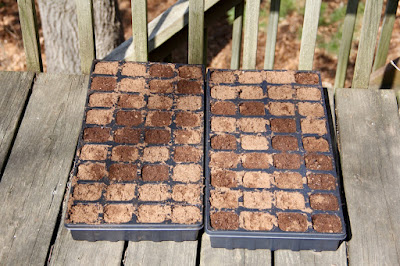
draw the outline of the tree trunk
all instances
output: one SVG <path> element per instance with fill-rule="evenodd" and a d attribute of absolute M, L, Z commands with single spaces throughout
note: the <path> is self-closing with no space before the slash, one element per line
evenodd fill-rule
<path fill-rule="evenodd" d="M 58 0 L 54 1 L 38 0 L 39 7 L 44 37 L 47 72 L 58 73 L 80 73 L 79 44 L 78 40 L 77 23 L 75 0 Z M 102 58 L 106 55 L 123 41 L 123 29 L 119 14 L 117 0 L 94 0 L 93 6 L 95 26 L 96 58 Z"/>

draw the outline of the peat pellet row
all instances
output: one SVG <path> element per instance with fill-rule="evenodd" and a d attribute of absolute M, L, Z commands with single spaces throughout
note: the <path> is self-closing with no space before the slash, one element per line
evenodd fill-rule
<path fill-rule="evenodd" d="M 307 218 L 307 214 L 303 213 L 289 212 L 291 213 L 278 212 L 276 216 L 266 212 L 252 212 L 242 211 L 239 215 L 233 212 L 227 211 L 222 211 L 218 212 L 212 212 L 210 216 L 212 227 L 217 230 L 241 230 L 239 229 L 250 231 L 271 231 L 278 227 L 281 231 L 288 232 L 306 232 L 311 227 L 317 232 L 324 233 L 338 233 L 342 232 L 342 224 L 341 220 L 337 215 L 331 214 L 315 214 L 311 216 L 311 225 Z"/>

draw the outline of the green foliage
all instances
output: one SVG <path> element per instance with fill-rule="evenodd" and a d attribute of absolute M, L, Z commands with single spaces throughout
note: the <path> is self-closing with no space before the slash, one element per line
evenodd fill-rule
<path fill-rule="evenodd" d="M 296 10 L 296 1 L 294 0 L 281 0 L 280 10 L 279 15 L 279 17 L 283 18 L 290 14 Z"/>
<path fill-rule="evenodd" d="M 235 19 L 235 7 L 231 8 L 229 11 L 228 9 L 227 16 L 227 20 L 230 25 L 232 25 Z"/>

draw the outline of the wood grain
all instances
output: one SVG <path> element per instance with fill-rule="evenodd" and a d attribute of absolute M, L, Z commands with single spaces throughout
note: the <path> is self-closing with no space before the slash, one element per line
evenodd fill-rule
<path fill-rule="evenodd" d="M 348 256 L 350 265 L 400 265 L 400 209 L 400 199 L 399 195 L 400 187 L 400 140 L 399 136 L 400 124 L 395 92 L 391 90 L 387 90 L 337 89 L 336 94 L 336 103 L 339 132 L 339 139 L 341 150 L 341 161 L 345 192 L 351 226 L 352 237 L 348 244 Z"/>
<path fill-rule="evenodd" d="M 188 60 L 189 64 L 202 64 L 204 60 L 204 35 L 204 0 L 189 0 L 189 21 L 188 44 Z"/>
<path fill-rule="evenodd" d="M 305 12 L 302 33 L 300 52 L 299 61 L 299 65 L 298 70 L 313 70 L 313 61 L 317 35 L 318 25 L 320 13 L 321 4 L 322 0 L 306 0 Z"/>
<path fill-rule="evenodd" d="M 235 18 L 233 22 L 232 37 L 232 46 L 231 65 L 231 69 L 239 69 L 240 67 L 241 50 L 242 46 L 242 37 L 243 19 L 244 5 L 244 1 L 234 7 L 234 14 Z"/>
<path fill-rule="evenodd" d="M 358 5 L 360 0 L 349 0 L 347 6 L 346 14 L 345 17 L 342 28 L 342 37 L 339 50 L 337 67 L 336 70 L 334 88 L 343 88 L 345 84 L 347 69 L 353 36 L 357 14 Z"/>
<path fill-rule="evenodd" d="M 224 265 L 228 266 L 239 265 L 271 265 L 271 250 L 257 250 L 235 249 L 230 250 L 222 248 L 212 248 L 211 245 L 210 238 L 205 232 L 202 237 L 201 249 L 200 260 L 200 265 L 204 266 L 213 265 Z"/>
<path fill-rule="evenodd" d="M 132 18 L 132 41 L 133 45 L 132 54 L 128 56 L 127 60 L 139 62 L 146 62 L 148 59 L 148 45 L 147 10 L 147 0 L 131 0 Z"/>
<path fill-rule="evenodd" d="M 246 3 L 245 10 L 244 33 L 243 56 L 243 62 L 242 69 L 255 69 L 256 65 L 257 48 L 258 32 L 258 25 L 260 5 L 260 0 L 247 0 Z"/>
<path fill-rule="evenodd" d="M 0 169 L 3 169 L 4 163 L 17 129 L 19 120 L 24 108 L 34 77 L 34 73 L 30 72 L 0 72 L 0 149 Z"/>
<path fill-rule="evenodd" d="M 354 75 L 352 84 L 352 88 L 357 88 L 364 89 L 368 88 L 369 79 L 371 72 L 375 49 L 376 42 L 376 38 L 378 31 L 383 3 L 383 0 L 366 0 L 365 8 L 362 27 L 357 56 L 355 66 Z"/>
<path fill-rule="evenodd" d="M 85 74 L 89 74 L 91 69 L 92 62 L 96 57 L 95 40 L 93 22 L 93 0 L 75 0 L 77 13 L 78 29 L 79 45 L 79 49 L 81 64 L 81 72 Z"/>
<path fill-rule="evenodd" d="M 0 227 L 0 265 L 44 265 L 60 207 L 63 197 L 78 137 L 81 127 L 88 80 L 88 76 L 39 74 L 35 82 L 29 102 L 0 184 Z"/>
<path fill-rule="evenodd" d="M 129 244 L 125 254 L 124 265 L 155 265 L 178 266 L 187 266 L 196 265 L 197 246 L 199 242 L 195 241 L 174 242 L 172 241 L 159 242 L 143 241 L 141 242 L 129 242 Z"/>
<path fill-rule="evenodd" d="M 269 19 L 267 31 L 267 36 L 265 52 L 264 67 L 264 69 L 268 69 L 272 70 L 274 67 L 275 51 L 277 35 L 279 18 L 279 14 L 280 10 L 281 0 L 271 0 Z"/>
<path fill-rule="evenodd" d="M 378 44 L 373 67 L 373 71 L 374 71 L 385 65 L 388 54 L 389 47 L 394 25 L 396 18 L 396 14 L 399 0 L 388 0 L 387 4 L 384 18 Z"/>
<path fill-rule="evenodd" d="M 38 31 L 36 14 L 35 7 L 35 2 L 32 0 L 17 0 L 18 4 L 19 16 L 25 53 L 26 57 L 27 69 L 28 71 L 37 72 L 42 72 L 43 70 L 41 54 Z"/>

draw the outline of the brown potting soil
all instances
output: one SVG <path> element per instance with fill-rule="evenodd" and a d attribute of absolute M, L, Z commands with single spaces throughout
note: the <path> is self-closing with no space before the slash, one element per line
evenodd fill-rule
<path fill-rule="evenodd" d="M 135 144 L 139 143 L 140 139 L 141 131 L 138 129 L 122 128 L 118 128 L 114 133 L 114 141 L 117 143 Z"/>
<path fill-rule="evenodd" d="M 223 135 L 216 135 L 212 137 L 211 138 L 211 146 L 213 149 L 222 150 L 236 150 L 237 146 L 236 137 L 233 135 L 225 134 Z"/>
<path fill-rule="evenodd" d="M 243 155 L 242 162 L 243 167 L 249 169 L 268 169 L 272 164 L 272 158 L 270 154 L 264 153 L 247 153 Z"/>
<path fill-rule="evenodd" d="M 242 135 L 240 139 L 241 141 L 241 145 L 242 149 L 247 150 L 268 150 L 269 146 L 270 146 L 267 137 L 263 136 L 253 135 Z"/>
<path fill-rule="evenodd" d="M 201 79 L 203 74 L 201 69 L 199 67 L 187 66 L 182 66 L 178 68 L 179 73 L 179 77 L 183 78 L 196 79 Z"/>
<path fill-rule="evenodd" d="M 256 231 L 254 230 L 261 231 L 269 231 L 273 229 L 277 224 L 277 220 L 276 217 L 268 213 L 256 212 L 248 212 L 244 211 L 240 213 L 240 228 L 247 230 Z"/>
<path fill-rule="evenodd" d="M 272 193 L 268 191 L 256 191 L 252 192 L 248 191 L 244 191 L 243 194 L 243 205 L 245 208 L 254 209 L 271 209 L 272 205 Z"/>
<path fill-rule="evenodd" d="M 303 146 L 306 151 L 311 152 L 328 152 L 329 150 L 329 144 L 327 140 L 323 138 L 309 137 L 304 137 L 303 140 Z"/>
<path fill-rule="evenodd" d="M 172 82 L 168 80 L 152 80 L 149 82 L 149 86 L 150 92 L 155 93 L 171 93 L 174 91 L 174 87 Z"/>
<path fill-rule="evenodd" d="M 89 96 L 89 106 L 92 107 L 113 107 L 116 103 L 118 98 L 117 94 L 111 93 L 94 93 Z"/>
<path fill-rule="evenodd" d="M 99 215 L 104 212 L 103 211 L 103 207 L 101 205 L 97 204 L 82 204 L 78 203 L 70 208 L 68 212 L 69 217 L 69 221 L 73 223 L 95 224 L 101 223 L 100 222 Z"/>
<path fill-rule="evenodd" d="M 146 66 L 143 64 L 136 63 L 130 62 L 126 62 L 122 67 L 122 75 L 130 76 L 134 77 L 139 76 L 146 76 Z"/>
<path fill-rule="evenodd" d="M 149 69 L 149 74 L 154 77 L 168 78 L 172 78 L 174 75 L 174 71 L 171 65 L 167 65 L 153 64 L 155 65 L 151 65 Z"/>
<path fill-rule="evenodd" d="M 179 164 L 174 167 L 172 179 L 175 181 L 183 182 L 187 183 L 192 182 L 197 182 L 201 179 L 202 173 L 202 168 L 197 164 Z"/>
<path fill-rule="evenodd" d="M 303 181 L 302 176 L 300 173 L 294 172 L 276 172 L 273 174 L 275 179 L 275 183 L 278 188 L 285 189 L 302 189 L 303 187 Z"/>
<path fill-rule="evenodd" d="M 279 227 L 282 231 L 299 232 L 305 232 L 308 228 L 307 216 L 300 213 L 278 213 L 278 221 Z"/>
<path fill-rule="evenodd" d="M 137 148 L 132 146 L 115 146 L 112 150 L 111 156 L 111 160 L 113 161 L 122 162 L 133 162 L 139 159 L 139 153 Z"/>
<path fill-rule="evenodd" d="M 117 181 L 129 181 L 136 180 L 137 178 L 137 167 L 136 165 L 128 164 L 112 164 L 110 167 L 109 172 L 109 176 L 110 180 Z"/>
<path fill-rule="evenodd" d="M 168 185 L 162 184 L 144 184 L 138 187 L 138 199 L 141 201 L 151 201 L 155 202 L 160 201 L 165 201 L 171 198 L 170 188 Z"/>
<path fill-rule="evenodd" d="M 305 157 L 305 162 L 306 168 L 313 170 L 331 170 L 333 169 L 332 160 L 329 156 L 319 154 L 311 153 L 312 154 L 307 154 Z"/>
<path fill-rule="evenodd" d="M 116 83 L 117 85 L 116 78 L 112 77 L 95 77 L 92 79 L 91 86 L 91 90 L 96 91 L 112 91 L 116 89 Z"/>
<path fill-rule="evenodd" d="M 148 113 L 148 114 L 146 122 L 146 126 L 163 127 L 169 126 L 171 124 L 172 120 L 172 113 L 168 112 L 154 111 L 152 111 Z"/>
<path fill-rule="evenodd" d="M 77 176 L 79 180 L 96 180 L 96 181 L 108 176 L 108 172 L 107 172 L 105 163 L 83 163 L 85 164 L 80 164 L 78 167 Z"/>
<path fill-rule="evenodd" d="M 298 154 L 284 153 L 280 153 L 278 154 L 274 154 L 273 156 L 274 166 L 279 169 L 299 169 L 301 165 L 301 156 Z"/>
<path fill-rule="evenodd" d="M 144 139 L 146 143 L 151 144 L 166 144 L 170 141 L 171 137 L 171 133 L 169 130 L 161 129 L 149 129 L 145 130 L 145 137 Z"/>
<path fill-rule="evenodd" d="M 201 136 L 199 131 L 195 130 L 175 130 L 175 143 L 178 144 L 200 144 L 201 140 Z"/>
<path fill-rule="evenodd" d="M 327 233 L 338 233 L 342 232 L 342 225 L 341 221 L 339 217 L 335 215 L 325 214 L 317 214 L 312 216 L 312 221 L 314 230 L 318 232 Z"/>
<path fill-rule="evenodd" d="M 171 219 L 172 223 L 185 224 L 194 224 L 199 222 L 203 219 L 202 218 L 201 212 L 199 208 L 194 206 L 174 206 L 172 210 Z"/>
<path fill-rule="evenodd" d="M 308 174 L 307 177 L 308 186 L 312 189 L 319 190 L 335 190 L 336 186 L 336 181 L 335 177 L 329 174 Z"/>
<path fill-rule="evenodd" d="M 143 119 L 142 115 L 140 111 L 118 111 L 116 114 L 116 118 L 115 120 L 117 125 L 132 126 L 136 126 L 140 125 L 143 121 Z"/>
<path fill-rule="evenodd" d="M 294 151 L 298 150 L 298 139 L 292 136 L 274 136 L 272 139 L 272 147 L 277 150 L 286 151 Z"/>
<path fill-rule="evenodd" d="M 263 103 L 261 102 L 244 102 L 239 105 L 240 112 L 242 115 L 249 116 L 265 115 L 265 108 Z"/>
<path fill-rule="evenodd" d="M 113 117 L 113 112 L 114 111 L 110 110 L 92 109 L 87 112 L 86 119 L 86 123 L 89 124 L 106 125 L 111 123 Z"/>
<path fill-rule="evenodd" d="M 143 95 L 131 95 L 123 94 L 125 95 L 121 95 L 118 102 L 118 106 L 122 108 L 139 109 L 140 109 L 146 106 L 146 103 Z"/>
<path fill-rule="evenodd" d="M 268 89 L 268 94 L 269 98 L 279 100 L 289 100 L 294 98 L 295 93 L 294 89 L 290 86 L 286 85 L 288 86 L 269 86 Z"/>
<path fill-rule="evenodd" d="M 135 190 L 137 185 L 135 184 L 131 184 L 127 183 L 129 184 L 110 184 L 106 189 L 105 195 L 105 199 L 108 201 L 128 201 L 132 200 L 135 196 Z"/>
<path fill-rule="evenodd" d="M 337 197 L 331 194 L 323 194 L 317 193 L 319 194 L 314 194 L 310 195 L 310 204 L 311 208 L 316 210 L 333 211 L 337 211 L 339 208 L 338 201 Z"/>
<path fill-rule="evenodd" d="M 97 74 L 116 75 L 118 71 L 119 65 L 119 63 L 117 62 L 98 62 L 95 66 L 93 73 Z"/>
<path fill-rule="evenodd" d="M 275 193 L 276 201 L 276 207 L 283 210 L 289 209 L 294 210 L 304 210 L 305 208 L 305 200 L 303 195 L 299 192 L 294 192 L 278 191 Z"/>
<path fill-rule="evenodd" d="M 212 172 L 211 173 L 211 182 L 212 186 L 217 187 L 224 187 L 228 188 L 237 187 L 238 183 L 237 181 L 237 177 L 236 173 L 232 171 L 222 170 L 216 170 Z"/>
<path fill-rule="evenodd" d="M 300 72 L 295 74 L 295 79 L 296 83 L 301 84 L 307 84 L 312 85 L 319 84 L 319 77 L 317 74 L 313 73 L 302 73 Z"/>
<path fill-rule="evenodd" d="M 249 188 L 270 188 L 272 183 L 273 183 L 273 178 L 270 174 L 262 172 L 246 172 L 243 176 L 243 186 Z"/>
<path fill-rule="evenodd" d="M 120 224 L 129 222 L 132 218 L 133 213 L 134 209 L 133 205 L 129 204 L 109 204 L 104 207 L 104 219 L 106 223 Z"/>
<path fill-rule="evenodd" d="M 286 133 L 292 133 L 296 132 L 296 122 L 294 119 L 290 119 L 274 118 L 276 119 L 271 119 L 271 129 L 273 132 Z"/>
<path fill-rule="evenodd" d="M 164 181 L 168 180 L 169 176 L 169 169 L 167 165 L 145 165 L 142 169 L 142 179 L 145 181 Z"/>
<path fill-rule="evenodd" d="M 215 102 L 211 104 L 211 113 L 219 115 L 235 115 L 236 113 L 236 105 L 232 102 L 221 101 L 219 102 Z"/>
<path fill-rule="evenodd" d="M 186 202 L 194 205 L 197 204 L 201 204 L 201 192 L 202 190 L 200 185 L 189 184 L 185 184 L 183 185 L 175 185 L 172 190 L 172 199 L 179 202 Z"/>
<path fill-rule="evenodd" d="M 292 116 L 295 114 L 294 105 L 293 103 L 281 102 L 271 102 L 269 105 L 268 109 L 271 114 L 271 115 L 278 116 Z"/>
<path fill-rule="evenodd" d="M 177 92 L 181 94 L 201 94 L 203 90 L 202 89 L 201 83 L 199 81 L 185 80 L 179 80 L 177 84 Z"/>
<path fill-rule="evenodd" d="M 99 200 L 102 195 L 103 185 L 103 184 L 96 183 L 94 184 L 77 184 L 74 188 L 73 193 L 73 197 L 75 200 L 88 201 L 94 201 Z"/>
<path fill-rule="evenodd" d="M 210 215 L 211 225 L 214 229 L 219 230 L 234 230 L 238 229 L 239 225 L 239 216 L 236 214 L 232 212 L 215 212 Z"/>
<path fill-rule="evenodd" d="M 175 122 L 177 127 L 196 127 L 200 126 L 201 122 L 201 118 L 199 114 L 195 114 L 190 112 L 180 112 L 176 114 Z"/>
<path fill-rule="evenodd" d="M 84 131 L 83 140 L 87 142 L 105 142 L 110 140 L 111 139 L 110 132 L 110 128 L 97 127 L 93 127 L 91 128 L 86 128 Z"/>
<path fill-rule="evenodd" d="M 195 163 L 199 161 L 202 155 L 200 150 L 194 147 L 188 146 L 183 146 L 179 147 L 176 147 L 174 151 L 174 158 L 175 162 L 193 162 Z"/>
<path fill-rule="evenodd" d="M 216 208 L 220 209 L 224 208 L 233 209 L 237 208 L 239 203 L 238 201 L 240 196 L 241 196 L 239 191 L 235 190 L 231 190 L 224 188 L 219 188 L 221 189 L 216 189 L 211 191 L 210 195 L 210 199 L 211 205 L 215 207 Z"/>

